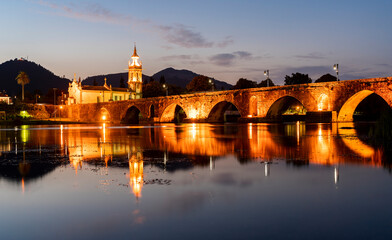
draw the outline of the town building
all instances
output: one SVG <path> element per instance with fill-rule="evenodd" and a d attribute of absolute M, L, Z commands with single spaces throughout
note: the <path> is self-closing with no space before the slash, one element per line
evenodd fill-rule
<path fill-rule="evenodd" d="M 5 92 L 5 91 L 1 92 L 0 93 L 0 103 L 5 103 L 9 105 L 10 104 L 12 104 L 12 100 L 11 99 Z"/>
<path fill-rule="evenodd" d="M 74 104 L 91 103 L 95 103 L 113 101 L 117 101 L 133 99 L 138 99 L 142 98 L 142 65 L 137 54 L 136 46 L 135 44 L 133 54 L 128 64 L 128 88 L 121 88 L 109 86 L 106 82 L 106 78 L 103 86 L 82 85 L 81 80 L 77 80 L 75 75 L 72 83 L 69 83 L 68 94 L 69 94 L 68 101 L 68 105 Z"/>

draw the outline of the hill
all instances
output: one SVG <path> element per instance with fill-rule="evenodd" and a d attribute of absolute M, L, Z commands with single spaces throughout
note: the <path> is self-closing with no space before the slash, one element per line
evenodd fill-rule
<path fill-rule="evenodd" d="M 188 70 L 177 70 L 173 68 L 167 68 L 156 73 L 152 76 L 155 81 L 159 81 L 161 76 L 165 76 L 166 83 L 178 86 L 184 88 L 194 77 L 200 75 Z M 97 85 L 103 85 L 105 76 L 107 79 L 107 84 L 110 85 L 110 84 L 114 87 L 120 87 L 120 82 L 121 76 L 125 80 L 125 84 L 128 78 L 128 72 L 120 73 L 102 75 L 91 76 L 82 81 L 83 85 L 93 85 L 95 79 Z M 218 90 L 223 89 L 229 89 L 233 86 L 225 82 L 221 81 L 215 79 L 215 84 Z M 144 75 L 143 73 L 143 82 L 150 81 L 150 76 Z"/>
<path fill-rule="evenodd" d="M 201 75 L 188 70 L 177 70 L 173 68 L 167 68 L 165 69 L 160 71 L 156 73 L 152 76 L 155 80 L 155 81 L 159 81 L 160 77 L 164 76 L 167 83 L 179 86 L 185 88 L 188 83 L 196 76 Z M 219 89 L 229 89 L 233 86 L 232 85 L 225 82 L 214 79 L 215 84 L 218 90 Z"/>
<path fill-rule="evenodd" d="M 22 71 L 26 72 L 30 79 L 30 83 L 25 85 L 25 91 L 28 91 L 32 93 L 36 90 L 39 90 L 42 94 L 46 94 L 50 90 L 54 88 L 62 89 L 67 90 L 69 81 L 68 79 L 57 76 L 53 73 L 40 65 L 33 62 L 22 59 L 14 59 L 0 64 L 0 90 L 4 90 L 11 96 L 21 93 L 21 87 L 15 79 L 19 72 Z"/>
<path fill-rule="evenodd" d="M 82 81 L 82 84 L 85 85 L 93 85 L 95 79 L 97 85 L 102 85 L 104 84 L 104 80 L 105 76 L 107 79 L 107 83 L 108 85 L 112 85 L 114 87 L 120 87 L 120 82 L 121 76 L 124 80 L 125 85 L 126 84 L 128 79 L 128 72 L 123 72 L 125 73 L 117 73 L 104 75 L 100 75 L 92 76 L 88 77 Z M 148 80 L 150 77 L 143 74 L 142 76 L 143 82 Z"/>

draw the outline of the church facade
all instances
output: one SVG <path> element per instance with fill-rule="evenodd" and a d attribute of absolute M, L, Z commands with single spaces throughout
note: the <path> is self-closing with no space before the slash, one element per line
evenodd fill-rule
<path fill-rule="evenodd" d="M 68 101 L 68 105 L 75 104 L 91 103 L 95 103 L 113 101 L 117 101 L 133 99 L 138 99 L 142 98 L 142 65 L 137 54 L 136 46 L 135 44 L 133 54 L 128 64 L 128 88 L 121 88 L 109 86 L 106 82 L 106 78 L 103 86 L 82 85 L 81 81 L 76 79 L 76 75 L 71 83 L 69 83 L 68 94 L 69 94 Z"/>

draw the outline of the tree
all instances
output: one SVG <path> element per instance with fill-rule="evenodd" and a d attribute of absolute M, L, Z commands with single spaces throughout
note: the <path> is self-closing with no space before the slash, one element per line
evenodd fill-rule
<path fill-rule="evenodd" d="M 262 81 L 256 86 L 259 87 L 264 87 L 271 86 L 269 87 L 275 86 L 275 85 L 272 80 L 268 78 L 268 79 Z M 268 85 L 267 83 L 268 81 Z"/>
<path fill-rule="evenodd" d="M 291 77 L 287 75 L 285 77 L 285 85 L 289 85 L 300 84 L 310 83 L 312 82 L 311 78 L 309 78 L 308 74 L 304 74 L 300 73 L 296 72 L 298 73 L 292 73 L 292 75 Z"/>
<path fill-rule="evenodd" d="M 337 77 L 331 75 L 331 74 L 328 73 L 322 76 L 318 79 L 314 82 L 316 83 L 321 82 L 328 82 L 337 81 Z"/>
<path fill-rule="evenodd" d="M 126 88 L 125 83 L 125 81 L 123 77 L 121 75 L 120 82 L 120 88 Z"/>
<path fill-rule="evenodd" d="M 240 78 L 237 82 L 233 87 L 233 89 L 242 89 L 253 88 L 257 87 L 257 86 L 256 82 L 248 80 L 244 78 Z"/>
<path fill-rule="evenodd" d="M 149 82 L 150 83 L 154 82 L 156 80 L 152 77 L 150 77 Z"/>
<path fill-rule="evenodd" d="M 93 80 L 93 86 L 97 86 L 98 84 L 95 78 Z"/>
<path fill-rule="evenodd" d="M 21 71 L 20 71 L 16 78 L 18 85 L 19 83 L 22 87 L 22 101 L 24 101 L 24 85 L 30 83 L 30 80 L 28 76 L 25 72 Z"/>
<path fill-rule="evenodd" d="M 147 84 L 143 84 L 143 90 L 142 88 L 143 96 L 144 98 L 153 97 L 164 96 L 166 95 L 165 90 L 160 83 L 154 81 Z"/>
<path fill-rule="evenodd" d="M 165 84 L 166 82 L 164 75 L 161 75 L 160 78 L 160 84 Z"/>
<path fill-rule="evenodd" d="M 206 91 L 211 90 L 211 85 L 209 82 L 209 78 L 205 76 L 201 75 L 197 75 L 199 76 L 194 77 L 190 83 L 186 86 L 186 89 L 191 92 L 200 91 Z"/>

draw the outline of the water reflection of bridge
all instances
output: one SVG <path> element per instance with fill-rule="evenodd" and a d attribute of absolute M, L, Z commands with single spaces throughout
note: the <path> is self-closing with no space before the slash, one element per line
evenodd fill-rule
<path fill-rule="evenodd" d="M 213 166 L 214 160 L 221 156 L 234 155 L 242 163 L 250 161 L 264 161 L 269 162 L 280 159 L 297 165 L 310 164 L 318 164 L 336 166 L 347 163 L 362 164 L 377 166 L 383 165 L 383 155 L 381 150 L 375 149 L 361 141 L 352 125 L 334 124 L 297 124 L 273 125 L 273 124 L 215 125 L 206 124 L 164 125 L 141 127 L 128 127 L 120 128 L 103 125 L 96 127 L 74 126 L 55 128 L 41 128 L 33 130 L 27 126 L 17 131 L 5 131 L 1 133 L 1 141 L 0 148 L 6 156 L 9 152 L 20 153 L 23 145 L 30 150 L 25 159 L 29 159 L 33 154 L 41 156 L 41 148 L 52 148 L 56 155 L 66 158 L 76 171 L 82 168 L 84 162 L 91 164 L 98 164 L 105 167 L 112 166 L 113 158 L 118 158 L 123 160 L 115 162 L 115 166 L 129 168 L 129 183 L 135 196 L 140 197 L 143 184 L 143 167 L 145 163 L 150 164 L 160 162 L 159 167 L 164 166 L 178 156 L 188 159 L 186 166 Z M 16 168 L 13 179 L 19 181 L 23 178 L 27 180 L 29 175 L 34 174 Z M 2 178 L 10 175 L 6 167 L 1 168 L 5 170 L 0 172 Z M 171 169 L 181 168 L 186 165 L 174 164 Z M 34 161 L 27 161 L 27 164 L 35 165 Z"/>

